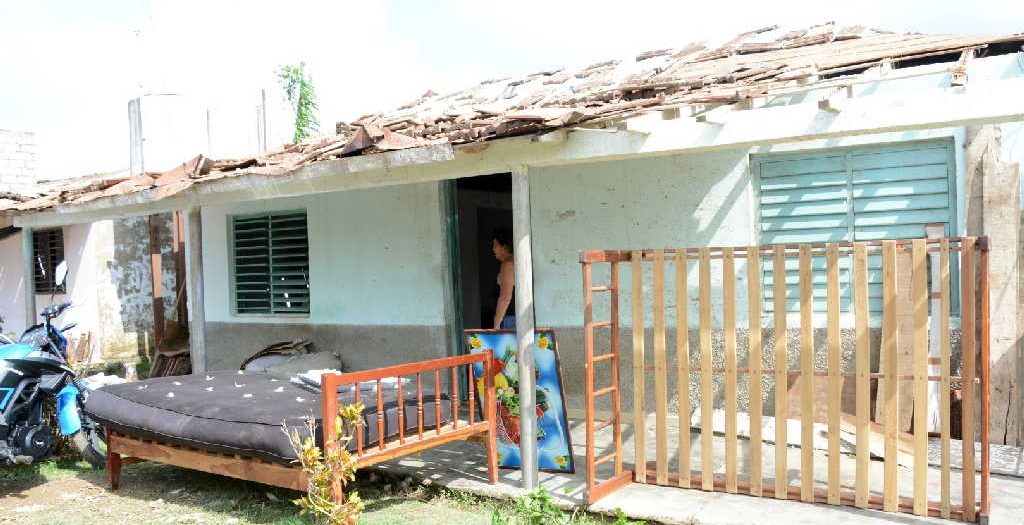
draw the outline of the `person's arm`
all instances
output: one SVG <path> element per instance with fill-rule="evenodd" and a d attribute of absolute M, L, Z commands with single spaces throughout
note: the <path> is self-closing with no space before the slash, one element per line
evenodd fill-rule
<path fill-rule="evenodd" d="M 494 320 L 494 329 L 500 328 L 501 322 L 505 316 L 508 308 L 512 300 L 512 295 L 514 291 L 514 284 L 515 276 L 513 262 L 505 262 L 501 264 L 498 278 L 500 289 L 499 296 L 497 302 Z"/>

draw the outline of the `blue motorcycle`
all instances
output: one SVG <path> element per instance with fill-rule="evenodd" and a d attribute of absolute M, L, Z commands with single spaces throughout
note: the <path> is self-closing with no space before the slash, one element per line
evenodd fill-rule
<path fill-rule="evenodd" d="M 67 360 L 67 340 L 63 333 L 74 327 L 74 323 L 58 329 L 52 323 L 70 307 L 71 303 L 47 306 L 41 313 L 42 323 L 29 327 L 16 343 L 0 344 L 0 465 L 27 464 L 48 457 L 53 449 L 55 435 L 44 415 L 44 407 L 49 403 L 55 407 L 58 430 L 62 435 L 67 436 L 85 460 L 97 468 L 104 468 L 106 461 L 106 449 L 101 429 L 86 416 L 83 409 L 89 390 L 84 381 L 79 379 Z M 57 270 L 58 284 L 63 283 L 66 273 L 66 263 L 61 263 Z"/>

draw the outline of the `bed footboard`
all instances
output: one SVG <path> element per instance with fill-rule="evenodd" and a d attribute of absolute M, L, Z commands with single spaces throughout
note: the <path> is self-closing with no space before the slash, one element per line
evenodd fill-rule
<path fill-rule="evenodd" d="M 336 420 L 338 416 L 337 388 L 353 384 L 354 402 L 376 407 L 376 421 L 367 421 L 368 425 L 377 425 L 376 441 L 364 444 L 364 432 L 356 432 L 353 438 L 355 445 L 353 453 L 360 467 L 371 465 L 418 452 L 448 442 L 459 440 L 482 440 L 485 446 L 490 483 L 496 483 L 498 474 L 495 426 L 496 406 L 492 368 L 492 352 L 484 352 L 341 374 L 324 374 L 321 379 L 321 396 L 325 450 L 337 447 Z M 398 435 L 388 440 L 385 436 L 385 410 L 382 392 L 382 381 L 394 377 L 397 397 L 403 404 L 397 412 Z M 416 422 L 406 421 L 404 398 L 416 390 Z M 425 424 L 424 403 L 424 385 L 434 391 L 425 395 L 433 398 L 433 425 Z M 467 409 L 463 411 L 459 399 L 461 381 L 468 381 Z M 478 379 L 484 380 L 484 396 L 481 400 L 482 414 L 477 408 L 476 384 Z M 361 396 L 359 384 L 376 381 L 376 389 Z M 450 419 L 446 422 L 442 421 L 442 403 L 450 405 Z M 482 364 L 483 378 L 478 378 L 473 365 Z M 340 497 L 341 483 L 335 483 L 336 497 Z M 409 379 L 407 386 L 403 384 L 403 379 Z"/>

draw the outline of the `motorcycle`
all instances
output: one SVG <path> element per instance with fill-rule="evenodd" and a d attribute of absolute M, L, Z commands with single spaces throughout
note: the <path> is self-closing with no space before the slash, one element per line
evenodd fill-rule
<path fill-rule="evenodd" d="M 48 306 L 41 311 L 42 322 L 27 329 L 17 343 L 0 344 L 0 465 L 27 464 L 47 457 L 51 454 L 56 437 L 44 415 L 44 406 L 51 405 L 55 407 L 58 432 L 67 437 L 83 458 L 96 468 L 104 468 L 106 460 L 105 446 L 100 428 L 84 413 L 83 408 L 90 390 L 86 382 L 76 376 L 67 359 L 67 340 L 63 333 L 75 327 L 75 322 L 58 329 L 52 323 L 72 305 L 69 301 L 61 304 Z M 63 262 L 56 269 L 57 285 L 63 284 L 67 271 L 67 264 Z"/>

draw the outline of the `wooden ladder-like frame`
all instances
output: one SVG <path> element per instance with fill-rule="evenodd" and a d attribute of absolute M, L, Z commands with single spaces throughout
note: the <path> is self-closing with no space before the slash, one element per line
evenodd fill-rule
<path fill-rule="evenodd" d="M 601 286 L 593 286 L 592 262 L 606 262 L 603 251 L 581 253 L 584 299 L 585 394 L 586 458 L 586 488 L 587 502 L 591 504 L 632 481 L 634 472 L 623 470 L 622 451 L 620 385 L 619 370 L 620 354 L 618 298 L 619 284 L 618 261 L 610 264 L 610 284 Z M 610 427 L 613 433 L 613 451 L 599 458 L 595 457 L 595 433 Z M 595 293 L 610 293 L 610 319 L 594 322 L 593 301 Z M 597 397 L 609 395 L 612 401 L 612 414 L 609 420 L 598 423 L 595 416 Z M 599 328 L 610 328 L 610 352 L 595 356 L 595 330 Z M 612 385 L 595 390 L 595 365 L 606 362 L 610 367 Z M 600 465 L 614 461 L 614 474 L 609 478 L 601 481 L 597 480 L 597 469 Z"/>

